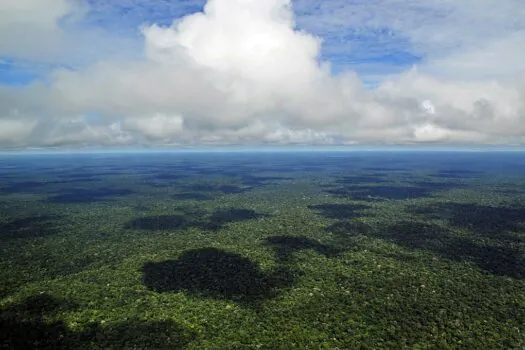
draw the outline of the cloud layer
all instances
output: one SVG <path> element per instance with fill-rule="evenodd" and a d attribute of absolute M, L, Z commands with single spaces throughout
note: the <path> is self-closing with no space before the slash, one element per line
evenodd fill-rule
<path fill-rule="evenodd" d="M 411 143 L 525 143 L 525 56 L 520 48 L 525 47 L 525 5 L 510 0 L 497 14 L 512 13 L 512 17 L 491 19 L 495 29 L 480 33 L 474 31 L 484 19 L 470 2 L 426 1 L 419 5 L 418 13 L 435 21 L 426 21 L 413 14 L 404 22 L 388 17 L 385 8 L 398 6 L 394 0 L 370 1 L 365 9 L 362 2 L 323 1 L 315 11 L 301 1 L 293 3 L 301 16 L 296 18 L 290 0 L 209 0 L 203 10 L 177 19 L 169 26 L 153 24 L 141 27 L 143 42 L 142 49 L 125 59 L 117 55 L 94 55 L 88 62 L 72 69 L 56 68 L 42 81 L 20 87 L 0 86 L 0 145 L 4 147 L 90 145 L 113 145 L 296 144 Z M 37 54 L 54 61 L 72 57 L 69 43 L 80 38 L 89 38 L 88 43 L 100 42 L 102 47 L 119 42 L 113 37 L 98 36 L 101 32 L 74 24 L 90 10 L 84 3 L 61 0 L 53 0 L 55 5 L 38 10 L 38 0 L 8 0 L 0 10 L 20 15 L 0 24 L 0 37 L 0 55 L 33 61 Z M 384 28 L 385 45 L 408 45 L 425 59 L 417 66 L 397 74 L 381 75 L 376 89 L 367 88 L 352 66 L 334 73 L 322 42 L 343 28 Z M 339 46 L 348 50 L 348 55 L 365 55 L 364 47 L 346 42 Z M 447 25 L 466 28 L 461 35 L 441 29 Z M 406 12 L 414 11 L 415 3 L 405 1 Z M 38 44 L 44 37 L 50 46 Z M 425 7 L 434 11 L 432 16 L 425 13 Z M 71 21 L 66 32 L 63 21 Z M 486 36 L 482 42 L 476 38 L 479 34 Z"/>

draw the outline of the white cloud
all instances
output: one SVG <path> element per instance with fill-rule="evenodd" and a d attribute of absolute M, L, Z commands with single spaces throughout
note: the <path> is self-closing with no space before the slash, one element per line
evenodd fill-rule
<path fill-rule="evenodd" d="M 486 41 L 473 46 L 458 50 L 446 56 L 430 60 L 422 67 L 423 71 L 429 74 L 437 75 L 451 79 L 480 80 L 514 80 L 517 75 L 525 75 L 525 50 L 522 49 L 525 42 L 525 29 L 515 32 L 503 37 Z"/>
<path fill-rule="evenodd" d="M 17 144 L 29 136 L 32 130 L 35 125 L 35 121 L 31 121 L 12 119 L 0 119 L 0 145 L 9 144 Z"/>
<path fill-rule="evenodd" d="M 74 18 L 81 15 L 85 8 L 81 2 L 75 2 L 67 0 L 48 0 L 44 1 L 34 0 L 6 0 L 0 2 L 0 56 L 6 56 L 27 59 L 33 59 L 39 56 L 42 61 L 54 58 L 61 50 L 68 38 L 67 33 L 59 26 L 59 21 L 68 18 Z"/>
<path fill-rule="evenodd" d="M 90 10 L 90 5 L 84 0 L 1 0 L 0 5 L 0 58 L 5 57 L 13 59 L 24 66 L 29 65 L 33 67 L 19 67 L 33 72 L 36 66 L 84 66 L 106 57 L 133 57 L 138 56 L 133 52 L 138 49 L 134 38 L 121 37 L 102 28 L 90 26 L 83 22 L 86 15 Z"/>
<path fill-rule="evenodd" d="M 406 37 L 416 51 L 425 52 L 426 60 L 416 69 L 382 78 L 376 90 L 365 89 L 358 75 L 350 71 L 335 76 L 331 74 L 329 63 L 320 61 L 322 39 L 296 28 L 290 0 L 210 0 L 202 13 L 196 13 L 178 20 L 168 27 L 153 24 L 142 28 L 145 52 L 143 60 L 105 59 L 85 68 L 54 71 L 47 85 L 35 84 L 25 88 L 3 87 L 0 92 L 0 120 L 19 131 L 11 140 L 5 135 L 2 143 L 37 145 L 159 143 L 165 144 L 228 143 L 250 144 L 265 143 L 347 144 L 357 142 L 522 142 L 525 134 L 525 92 L 522 53 L 517 49 L 525 44 L 517 14 L 511 10 L 525 8 L 517 2 L 501 8 L 481 6 L 484 10 L 498 11 L 495 20 L 483 15 L 468 1 L 461 5 L 451 1 L 399 2 L 391 0 L 373 0 L 365 7 L 363 2 L 324 1 L 318 14 L 319 23 L 327 31 L 345 27 L 380 27 L 392 22 L 392 32 L 384 35 Z M 64 5 L 70 2 L 54 0 L 63 5 L 46 15 L 50 28 L 60 31 L 57 20 L 75 11 Z M 488 40 L 480 42 L 469 23 L 479 28 L 482 18 L 497 26 L 491 33 L 485 32 Z M 17 123 L 34 123 L 30 133 L 22 134 L 23 127 L 14 127 L 12 113 L 17 110 Z M 509 54 L 507 65 L 498 60 L 497 49 Z M 316 25 L 311 17 L 301 17 L 304 27 Z M 99 120 L 95 123 L 83 116 L 95 112 Z M 512 15 L 510 22 L 504 21 L 502 14 Z M 38 28 L 39 18 L 31 27 Z"/>
<path fill-rule="evenodd" d="M 124 127 L 125 131 L 136 131 L 142 134 L 146 137 L 155 140 L 169 140 L 176 137 L 183 132 L 183 125 L 184 121 L 182 117 L 177 115 L 171 116 L 161 114 L 157 114 L 153 116 L 130 118 L 125 120 Z M 116 129 L 113 123 L 113 129 L 120 131 L 121 129 Z"/>

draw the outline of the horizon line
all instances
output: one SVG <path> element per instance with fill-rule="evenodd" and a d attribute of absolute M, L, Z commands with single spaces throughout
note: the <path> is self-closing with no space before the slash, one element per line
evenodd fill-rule
<path fill-rule="evenodd" d="M 62 154 L 120 154 L 161 153 L 271 153 L 332 152 L 347 153 L 366 152 L 455 152 L 459 153 L 482 152 L 525 152 L 525 145 L 461 145 L 451 146 L 439 145 L 431 146 L 427 145 L 423 146 L 419 145 L 402 145 L 390 146 L 386 145 L 374 146 L 361 146 L 353 145 L 351 146 L 273 146 L 249 147 L 230 146 L 212 147 L 190 147 L 176 148 L 158 147 L 144 148 L 122 147 L 115 147 L 101 148 L 97 147 L 89 148 L 40 148 L 10 149 L 0 150 L 0 155 L 29 155 Z"/>

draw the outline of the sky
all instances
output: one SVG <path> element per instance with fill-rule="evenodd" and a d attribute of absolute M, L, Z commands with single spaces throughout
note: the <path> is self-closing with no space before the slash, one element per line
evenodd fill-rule
<path fill-rule="evenodd" d="M 243 147 L 304 145 L 309 146 L 399 145 L 524 145 L 525 139 L 525 1 L 518 0 L 178 0 L 0 0 L 0 149 L 115 147 L 147 147 L 230 146 Z"/>

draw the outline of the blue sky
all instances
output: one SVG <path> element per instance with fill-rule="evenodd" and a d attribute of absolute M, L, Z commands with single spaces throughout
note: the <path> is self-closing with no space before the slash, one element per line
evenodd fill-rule
<path fill-rule="evenodd" d="M 38 74 L 32 72 L 32 67 L 19 67 L 23 63 L 18 60 L 6 57 L 2 57 L 4 58 L 0 58 L 0 81 L 5 84 L 14 85 L 27 84 L 34 80 L 38 78 Z"/>

